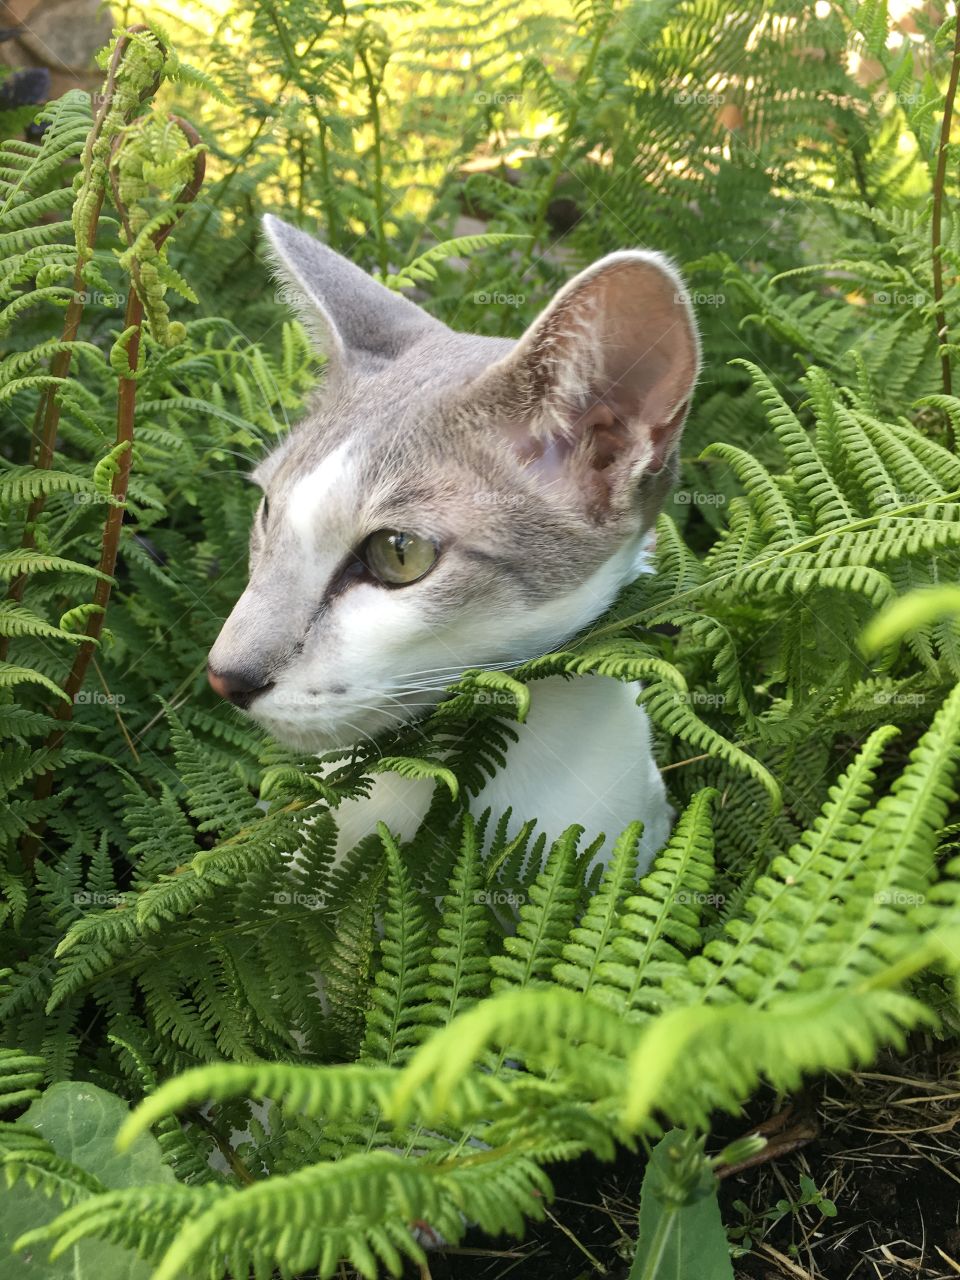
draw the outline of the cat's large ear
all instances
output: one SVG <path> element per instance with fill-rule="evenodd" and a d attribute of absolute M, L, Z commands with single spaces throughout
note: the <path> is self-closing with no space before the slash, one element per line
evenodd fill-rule
<path fill-rule="evenodd" d="M 283 300 L 291 305 L 318 342 L 328 361 L 328 379 L 335 379 L 354 370 L 386 364 L 430 330 L 445 333 L 445 327 L 412 302 L 386 288 L 348 260 L 309 235 L 269 214 L 262 219 L 269 258 L 282 287 Z"/>
<path fill-rule="evenodd" d="M 671 263 L 659 254 L 637 250 L 611 253 L 564 285 L 506 358 L 489 368 L 479 379 L 518 458 L 547 483 L 568 490 L 599 516 L 633 502 L 641 480 L 662 477 L 665 488 L 677 454 L 681 432 L 699 369 L 699 344 L 694 317 L 683 282 Z"/>

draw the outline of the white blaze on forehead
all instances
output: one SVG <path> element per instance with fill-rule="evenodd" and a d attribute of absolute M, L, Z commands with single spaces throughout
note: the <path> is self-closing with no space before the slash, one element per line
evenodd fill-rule
<path fill-rule="evenodd" d="M 351 475 L 353 469 L 350 461 L 351 445 L 346 441 L 327 455 L 316 469 L 296 482 L 287 498 L 286 514 L 289 524 L 306 550 L 313 549 L 320 517 L 328 512 L 332 515 L 344 504 L 344 499 L 352 492 Z"/>

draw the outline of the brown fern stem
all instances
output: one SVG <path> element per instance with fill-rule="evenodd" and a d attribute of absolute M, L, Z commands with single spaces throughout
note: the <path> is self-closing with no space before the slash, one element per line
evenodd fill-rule
<path fill-rule="evenodd" d="M 79 245 L 72 284 L 72 295 L 65 314 L 61 340 L 64 346 L 52 359 L 49 371 L 52 380 L 42 392 L 34 421 L 31 445 L 32 463 L 37 469 L 50 469 L 53 461 L 61 411 L 58 388 L 68 377 L 72 361 L 72 345 L 76 340 L 85 307 L 84 274 L 86 263 L 95 246 L 104 193 L 103 189 L 98 193 L 90 219 L 84 253 Z M 150 30 L 140 24 L 130 27 L 118 41 L 111 59 L 98 110 L 85 146 L 84 159 L 88 163 L 112 100 L 118 72 L 132 35 Z M 25 549 L 36 549 L 35 528 L 46 502 L 46 495 L 40 492 L 29 504 L 21 545 Z M 22 600 L 28 574 L 19 574 L 8 588 L 8 598 L 16 602 Z M 6 658 L 10 637 L 2 637 L 0 641 L 0 662 Z M 141 103 L 154 93 L 159 85 L 159 79 L 139 96 Z"/>
<path fill-rule="evenodd" d="M 101 634 L 112 589 L 120 542 L 133 450 L 137 379 L 144 312 L 143 301 L 136 287 L 130 287 L 124 318 L 124 333 L 133 330 L 125 348 L 127 364 L 118 386 L 116 446 L 128 446 L 117 458 L 117 469 L 111 481 L 111 501 L 103 528 L 98 578 L 92 602 L 94 606 L 86 622 L 84 638 L 79 645 L 70 671 L 62 687 L 66 697 L 58 702 L 53 715 L 58 724 L 47 740 L 47 748 L 53 752 L 63 743 L 67 723 L 72 719 L 76 696 L 82 687 Z M 151 237 L 157 250 L 180 219 L 186 206 L 194 200 L 202 184 L 205 168 L 204 155 L 197 153 L 191 180 L 177 196 L 172 218 Z M 35 861 L 45 825 L 42 819 L 24 837 L 22 848 L 23 863 L 31 869 Z M 54 773 L 50 770 L 38 776 L 33 793 L 36 800 L 47 799 L 52 792 Z M 199 144 L 199 136 L 190 124 L 172 115 L 171 120 L 179 126 L 191 148 Z M 129 226 L 126 211 L 120 201 L 118 184 L 113 181 L 114 197 L 123 222 Z M 122 136 L 116 143 L 122 145 Z"/>

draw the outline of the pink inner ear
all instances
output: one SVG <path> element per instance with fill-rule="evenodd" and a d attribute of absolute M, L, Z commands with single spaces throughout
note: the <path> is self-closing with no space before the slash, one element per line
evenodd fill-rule
<path fill-rule="evenodd" d="M 654 423 L 649 435 L 653 448 L 652 458 L 647 469 L 651 471 L 659 471 L 666 465 L 677 446 L 681 429 L 689 407 L 689 402 L 685 402 L 677 410 L 672 417 L 660 423 Z"/>
<path fill-rule="evenodd" d="M 600 400 L 590 405 L 574 422 L 571 431 L 573 446 L 577 448 L 583 464 L 595 471 L 603 471 L 616 461 L 629 448 L 631 440 L 630 430 L 609 405 Z"/>
<path fill-rule="evenodd" d="M 656 450 L 656 437 L 675 431 L 682 426 L 689 391 L 697 375 L 697 352 L 690 319 L 669 278 L 648 268 L 638 283 L 635 272 L 614 273 L 597 283 L 599 320 L 594 332 L 595 384 L 615 410 L 619 419 L 631 424 L 635 433 L 649 432 Z"/>
<path fill-rule="evenodd" d="M 570 282 L 528 330 L 498 372 L 512 392 L 513 425 L 504 428 L 516 457 L 532 472 L 549 483 L 556 481 L 581 489 L 589 503 L 603 505 L 619 488 L 625 498 L 640 473 L 662 471 L 676 450 L 699 364 L 699 348 L 692 314 L 679 277 L 663 258 L 641 251 L 625 251 L 608 257 Z"/>
<path fill-rule="evenodd" d="M 601 469 L 629 450 L 646 466 L 656 470 L 666 462 L 681 430 L 698 363 L 697 342 L 689 311 L 672 273 L 657 262 L 639 256 L 609 263 L 559 299 L 547 330 L 551 337 L 554 369 L 576 370 L 584 400 L 592 406 L 575 428 L 579 435 L 585 426 L 595 438 L 594 467 Z"/>
<path fill-rule="evenodd" d="M 575 419 L 568 431 L 538 436 L 518 424 L 506 429 L 516 455 L 528 470 L 548 484 L 571 476 L 571 463 L 574 459 L 575 468 L 588 472 L 603 472 L 627 453 L 631 447 L 632 435 L 630 429 L 619 420 L 612 409 L 601 402 L 596 402 Z"/>
<path fill-rule="evenodd" d="M 548 484 L 566 474 L 567 462 L 576 447 L 576 438 L 572 435 L 555 434 L 539 436 L 534 433 L 527 424 L 514 423 L 507 426 L 504 431 L 518 460 L 525 468 Z"/>

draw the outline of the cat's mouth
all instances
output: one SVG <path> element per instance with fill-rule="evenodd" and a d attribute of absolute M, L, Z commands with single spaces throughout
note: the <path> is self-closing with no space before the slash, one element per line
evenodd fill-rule
<path fill-rule="evenodd" d="M 352 698 L 347 688 L 326 694 L 288 692 L 275 687 L 256 699 L 246 712 L 280 744 L 303 753 L 313 753 L 352 748 L 365 742 L 373 742 L 420 718 L 443 697 L 442 691 L 429 698 L 422 693 L 368 695 L 363 699 Z"/>

